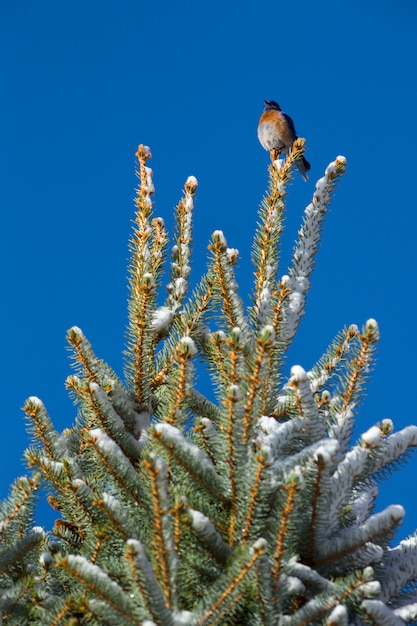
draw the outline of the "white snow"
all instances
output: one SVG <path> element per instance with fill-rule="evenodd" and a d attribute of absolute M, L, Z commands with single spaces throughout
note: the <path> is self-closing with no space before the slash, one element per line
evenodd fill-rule
<path fill-rule="evenodd" d="M 346 607 L 342 605 L 337 605 L 331 612 L 329 616 L 326 621 L 326 626 L 348 626 L 348 615 Z"/>
<path fill-rule="evenodd" d="M 328 439 L 323 442 L 323 444 L 318 447 L 314 454 L 314 458 L 322 460 L 326 466 L 330 464 L 336 455 L 339 449 L 339 442 L 335 439 Z"/>
<path fill-rule="evenodd" d="M 239 250 L 235 248 L 227 248 L 226 253 L 229 263 L 234 264 L 237 262 L 239 255 Z"/>
<path fill-rule="evenodd" d="M 394 426 L 392 419 L 386 418 L 382 420 L 382 429 L 385 434 L 386 435 L 393 432 Z"/>
<path fill-rule="evenodd" d="M 51 552 L 47 551 L 43 551 L 39 557 L 39 561 L 43 567 L 48 568 L 51 564 L 53 562 L 53 558 Z"/>
<path fill-rule="evenodd" d="M 43 402 L 41 401 L 39 397 L 35 396 L 30 396 L 27 401 L 39 408 L 43 408 L 44 406 Z"/>
<path fill-rule="evenodd" d="M 380 337 L 379 329 L 378 324 L 376 320 L 372 318 L 368 319 L 365 325 L 365 332 L 368 333 L 372 334 L 372 340 L 374 341 L 378 341 Z"/>
<path fill-rule="evenodd" d="M 215 230 L 212 236 L 213 240 L 217 243 L 218 241 L 226 250 L 227 248 L 227 241 L 225 236 L 222 230 Z"/>
<path fill-rule="evenodd" d="M 214 526 L 213 525 L 209 519 L 199 511 L 191 508 L 189 508 L 188 511 L 192 520 L 193 526 L 194 528 L 199 529 L 203 529 L 208 525 Z"/>
<path fill-rule="evenodd" d="M 185 438 L 179 429 L 167 423 L 155 424 L 154 428 L 155 432 L 160 434 L 165 442 L 181 449 L 185 453 L 197 463 L 202 468 L 209 470 L 214 470 L 214 466 L 208 457 L 196 446 Z"/>
<path fill-rule="evenodd" d="M 283 168 L 285 164 L 285 159 L 283 158 L 278 158 L 280 159 L 276 159 L 273 163 L 277 170 L 279 170 Z"/>
<path fill-rule="evenodd" d="M 376 426 L 373 426 L 367 431 L 363 434 L 361 436 L 362 441 L 369 447 L 375 448 L 380 442 L 382 435 L 380 428 Z"/>
<path fill-rule="evenodd" d="M 291 379 L 295 382 L 303 382 L 307 380 L 307 376 L 306 372 L 302 367 L 298 365 L 293 365 L 290 372 L 291 376 Z"/>
<path fill-rule="evenodd" d="M 192 197 L 187 197 L 185 203 L 185 209 L 190 212 L 191 211 L 193 210 L 194 206 L 194 201 Z"/>
<path fill-rule="evenodd" d="M 227 392 L 227 396 L 234 402 L 239 402 L 242 398 L 242 394 L 241 390 L 239 386 L 235 384 L 228 386 Z"/>
<path fill-rule="evenodd" d="M 152 180 L 153 172 L 151 168 L 146 166 L 145 167 L 146 177 L 146 181 L 145 190 L 149 196 L 153 194 L 155 190 L 155 188 Z"/>
<path fill-rule="evenodd" d="M 179 277 L 175 279 L 174 284 L 175 292 L 177 296 L 183 296 L 186 294 L 187 288 L 187 282 L 183 277 Z"/>
<path fill-rule="evenodd" d="M 275 338 L 275 330 L 273 326 L 271 325 L 265 325 L 261 330 L 259 334 L 259 339 L 260 339 L 264 342 L 269 342 L 267 343 L 271 344 L 274 342 Z"/>
<path fill-rule="evenodd" d="M 130 538 L 130 539 L 127 540 L 127 545 L 131 547 L 133 550 L 135 554 L 140 554 L 142 550 L 142 548 L 141 544 L 138 540 Z"/>
<path fill-rule="evenodd" d="M 77 326 L 74 326 L 70 328 L 70 331 L 79 337 L 79 338 L 84 339 L 84 335 L 82 330 Z"/>
<path fill-rule="evenodd" d="M 191 337 L 189 336 L 183 336 L 180 340 L 179 344 L 179 348 L 186 353 L 186 355 L 190 357 L 194 356 L 197 352 L 197 348 L 195 343 Z"/>
<path fill-rule="evenodd" d="M 63 473 L 65 472 L 64 464 L 61 462 L 54 461 L 50 459 L 46 456 L 41 456 L 40 461 L 45 468 L 48 468 L 58 476 Z"/>
<path fill-rule="evenodd" d="M 141 155 L 142 155 L 147 158 L 151 158 L 151 151 L 149 146 L 145 145 L 142 145 L 138 147 L 141 149 Z"/>
<path fill-rule="evenodd" d="M 79 489 L 80 488 L 90 493 L 93 493 L 92 489 L 82 480 L 80 479 L 75 479 L 73 480 L 72 480 L 71 484 L 75 489 Z"/>
<path fill-rule="evenodd" d="M 149 272 L 147 272 L 143 274 L 143 282 L 150 290 L 155 288 L 155 280 L 153 274 Z"/>
<path fill-rule="evenodd" d="M 195 623 L 195 614 L 189 611 L 181 610 L 173 614 L 174 626 L 190 626 Z M 143 625 L 145 626 L 145 621 Z"/>
<path fill-rule="evenodd" d="M 402 520 L 405 515 L 405 510 L 403 506 L 399 505 L 390 505 L 385 509 L 385 513 L 389 514 L 392 520 L 394 521 L 398 521 Z"/>
<path fill-rule="evenodd" d="M 165 334 L 168 332 L 172 322 L 174 318 L 174 313 L 169 307 L 165 306 L 161 306 L 153 313 L 152 326 L 153 330 L 158 334 L 162 333 Z"/>

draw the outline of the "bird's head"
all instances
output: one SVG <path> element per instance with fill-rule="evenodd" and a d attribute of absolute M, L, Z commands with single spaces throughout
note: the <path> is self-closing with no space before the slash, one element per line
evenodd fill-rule
<path fill-rule="evenodd" d="M 264 111 L 273 110 L 281 111 L 281 109 L 279 105 L 276 101 L 272 100 L 264 100 Z"/>

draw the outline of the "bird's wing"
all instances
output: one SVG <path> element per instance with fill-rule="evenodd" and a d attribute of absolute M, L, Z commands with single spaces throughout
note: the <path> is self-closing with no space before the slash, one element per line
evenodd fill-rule
<path fill-rule="evenodd" d="M 292 119 L 288 114 L 281 112 L 282 117 L 284 118 L 289 128 L 293 138 L 295 140 L 297 137 L 294 123 Z"/>

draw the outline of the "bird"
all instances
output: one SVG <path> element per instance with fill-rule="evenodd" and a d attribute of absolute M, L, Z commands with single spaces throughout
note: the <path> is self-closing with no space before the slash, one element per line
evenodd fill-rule
<path fill-rule="evenodd" d="M 289 154 L 297 137 L 294 122 L 290 116 L 282 111 L 278 103 L 273 100 L 264 100 L 264 110 L 260 118 L 258 129 L 258 138 L 263 148 L 270 151 L 271 158 L 277 158 L 282 151 L 285 155 Z M 311 167 L 310 163 L 303 156 L 295 162 L 304 180 L 308 180 L 307 172 Z"/>

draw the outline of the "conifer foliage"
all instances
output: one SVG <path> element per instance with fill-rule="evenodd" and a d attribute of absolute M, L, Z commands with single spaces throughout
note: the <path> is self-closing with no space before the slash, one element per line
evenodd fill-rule
<path fill-rule="evenodd" d="M 383 420 L 352 442 L 354 420 L 378 340 L 378 325 L 369 319 L 360 331 L 355 325 L 342 330 L 311 372 L 295 365 L 287 377 L 284 357 L 303 315 L 323 219 L 336 184 L 345 169 L 345 158 L 339 157 L 326 168 L 305 211 L 288 272 L 280 276 L 278 264 L 286 192 L 295 160 L 303 155 L 303 140 L 299 139 L 287 160 L 271 162 L 269 190 L 261 205 L 253 249 L 255 276 L 251 307 L 245 311 L 234 274 L 239 251 L 228 247 L 223 231 L 213 232 L 207 271 L 191 294 L 189 287 L 194 199 L 198 181 L 190 176 L 176 210 L 176 227 L 170 262 L 166 262 L 168 238 L 162 218 L 153 216 L 153 183 L 149 148 L 140 145 L 137 152 L 139 180 L 134 227 L 131 242 L 129 320 L 124 382 L 97 356 L 81 330 L 75 326 L 67 332 L 76 368 L 66 384 L 79 408 L 75 424 L 59 435 L 40 399 L 28 398 L 25 408 L 34 442 L 25 454 L 33 474 L 17 480 L 0 511 L 0 610 L 3 624 L 177 626 L 230 625 L 301 626 L 314 625 L 341 626 L 367 624 L 395 626 L 417 622 L 417 536 L 413 536 L 393 548 L 389 545 L 405 512 L 398 504 L 374 514 L 378 476 L 417 444 L 417 427 L 411 426 L 395 434 L 391 420 Z M 58 513 L 51 533 L 33 525 L 34 499 L 42 481 L 49 488 L 49 503 Z M 196 363 L 209 371 L 217 401 L 207 398 L 196 383 Z M 169 271 L 166 301 L 161 307 L 160 293 L 167 264 Z"/>

